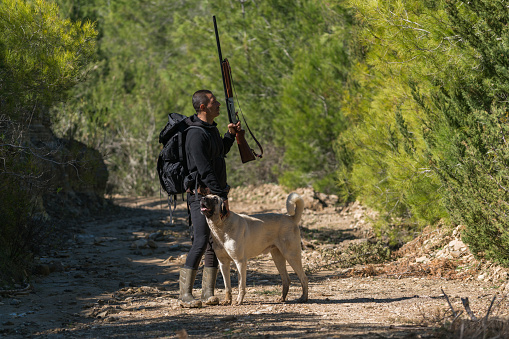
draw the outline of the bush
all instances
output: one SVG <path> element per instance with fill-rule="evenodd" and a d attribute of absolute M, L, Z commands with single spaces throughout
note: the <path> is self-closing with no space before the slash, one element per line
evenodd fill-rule
<path fill-rule="evenodd" d="M 18 283 L 27 279 L 30 275 L 32 261 L 33 257 L 39 250 L 47 230 L 42 221 L 42 216 L 34 212 L 34 192 L 29 189 L 20 189 L 21 182 L 15 181 L 5 182 L 0 182 L 0 214 L 2 217 L 2 226 L 0 229 L 0 284 L 9 284 Z"/>
<path fill-rule="evenodd" d="M 506 139 L 509 135 L 509 127 L 505 120 L 507 119 L 505 110 L 494 109 L 490 112 L 476 111 L 470 118 L 470 126 L 468 134 L 457 145 L 457 152 L 462 155 L 454 166 L 449 163 L 443 163 L 439 170 L 447 187 L 447 200 L 451 213 L 457 221 L 467 226 L 464 235 L 464 242 L 468 243 L 472 252 L 478 257 L 484 257 L 498 262 L 507 266 L 509 262 L 509 148 Z"/>
<path fill-rule="evenodd" d="M 37 251 L 46 231 L 42 217 L 43 206 L 39 196 L 48 191 L 51 171 L 45 171 L 41 163 L 43 158 L 47 162 L 53 162 L 46 151 L 37 142 L 36 127 L 43 125 L 49 121 L 49 107 L 55 102 L 65 99 L 68 90 L 84 77 L 84 68 L 95 54 L 95 31 L 91 22 L 73 22 L 61 18 L 56 5 L 52 2 L 41 0 L 36 1 L 4 0 L 0 3 L 0 101 L 2 109 L 0 116 L 0 215 L 1 219 L 0 232 L 0 279 L 8 283 L 19 282 L 29 276 L 31 258 Z"/>
<path fill-rule="evenodd" d="M 432 110 L 440 110 L 441 114 L 429 125 L 432 132 L 427 139 L 433 154 L 430 159 L 443 184 L 446 206 L 455 221 L 466 226 L 464 241 L 469 245 L 474 255 L 498 262 L 504 265 L 509 265 L 509 198 L 508 126 L 507 99 L 509 95 L 509 65 L 506 57 L 509 53 L 509 47 L 501 42 L 508 40 L 509 8 L 501 1 L 486 2 L 478 0 L 469 2 L 462 8 L 449 4 L 447 11 L 455 34 L 462 37 L 463 43 L 457 45 L 465 55 L 469 55 L 475 65 L 470 74 L 457 81 L 438 88 L 432 98 Z"/>

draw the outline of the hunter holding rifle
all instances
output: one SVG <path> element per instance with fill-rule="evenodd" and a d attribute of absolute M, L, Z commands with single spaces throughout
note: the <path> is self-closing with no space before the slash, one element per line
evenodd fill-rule
<path fill-rule="evenodd" d="M 219 116 L 221 105 L 210 90 L 199 90 L 192 96 L 192 101 L 196 114 L 190 117 L 190 126 L 197 126 L 202 128 L 190 128 L 187 133 L 185 147 L 189 173 L 197 173 L 196 178 L 189 180 L 186 185 L 188 191 L 187 197 L 193 228 L 193 237 L 192 246 L 187 256 L 186 261 L 180 272 L 180 294 L 179 298 L 182 307 L 201 307 L 201 302 L 210 305 L 219 304 L 219 299 L 213 295 L 218 271 L 218 261 L 212 247 L 212 239 L 209 228 L 204 215 L 201 214 L 200 201 L 201 197 L 211 193 L 219 196 L 224 199 L 225 207 L 229 213 L 228 198 L 229 187 L 227 183 L 225 156 L 229 151 L 234 142 L 237 132 L 241 131 L 240 122 L 228 124 L 228 130 L 222 138 L 214 119 Z M 205 253 L 205 262 L 202 281 L 202 290 L 201 301 L 193 298 L 192 290 L 200 262 Z"/>
<path fill-rule="evenodd" d="M 231 77 L 231 70 L 227 59 L 222 60 L 222 57 L 215 15 L 213 19 L 226 101 L 227 110 L 229 121 L 228 130 L 222 138 L 213 119 L 219 117 L 221 105 L 210 90 L 200 90 L 194 93 L 192 101 L 196 114 L 190 117 L 189 126 L 199 128 L 188 128 L 185 145 L 188 173 L 195 173 L 194 178 L 189 176 L 183 183 L 187 191 L 187 198 L 193 230 L 193 237 L 192 246 L 187 256 L 185 264 L 180 271 L 180 293 L 179 298 L 182 307 L 200 307 L 203 302 L 208 305 L 217 305 L 219 300 L 214 294 L 215 285 L 218 271 L 218 261 L 212 246 L 212 237 L 205 217 L 201 212 L 200 200 L 204 195 L 211 194 L 217 195 L 223 199 L 226 216 L 229 214 L 228 191 L 225 157 L 236 139 L 238 145 L 242 163 L 254 160 L 262 157 L 263 149 L 249 129 L 251 135 L 262 152 L 259 156 L 249 146 L 244 138 L 245 132 L 241 127 L 233 101 L 233 89 Z M 192 291 L 197 272 L 201 259 L 205 253 L 205 261 L 202 282 L 202 290 L 201 301 L 193 298 Z"/>

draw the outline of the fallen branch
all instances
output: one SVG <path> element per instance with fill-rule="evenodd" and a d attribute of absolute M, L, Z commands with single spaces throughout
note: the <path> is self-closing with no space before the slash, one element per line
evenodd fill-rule
<path fill-rule="evenodd" d="M 29 294 L 33 288 L 33 286 L 29 284 L 27 284 L 26 287 L 18 289 L 12 289 L 8 290 L 4 289 L 0 289 L 0 295 L 22 295 Z"/>
<path fill-rule="evenodd" d="M 464 298 L 461 298 L 462 303 L 467 313 L 472 321 L 478 321 L 477 317 L 475 316 L 470 308 L 469 303 L 468 297 Z"/>
<path fill-rule="evenodd" d="M 495 300 L 497 296 L 498 295 L 495 295 L 492 300 L 485 316 L 483 319 L 483 326 L 485 326 L 488 320 L 489 315 Z"/>
<path fill-rule="evenodd" d="M 456 319 L 459 315 L 454 309 L 447 295 L 443 290 L 441 287 L 441 290 L 446 299 L 447 303 L 448 303 L 450 308 L 451 308 L 454 318 L 455 321 Z"/>

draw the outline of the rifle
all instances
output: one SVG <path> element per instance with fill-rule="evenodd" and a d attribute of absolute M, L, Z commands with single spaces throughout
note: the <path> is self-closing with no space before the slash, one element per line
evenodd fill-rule
<path fill-rule="evenodd" d="M 235 111 L 231 73 L 231 69 L 228 60 L 222 58 L 219 36 L 217 26 L 216 17 L 213 15 L 213 20 L 217 45 L 222 77 L 226 100 L 228 115 L 230 123 L 236 123 L 239 121 L 237 112 Z M 262 157 L 263 153 L 263 149 L 250 130 L 244 117 L 243 118 L 244 122 L 248 130 L 260 149 L 262 154 L 257 154 L 254 150 L 250 148 L 245 138 L 245 130 L 242 130 L 236 133 L 236 140 L 238 145 L 242 163 L 245 163 Z"/>

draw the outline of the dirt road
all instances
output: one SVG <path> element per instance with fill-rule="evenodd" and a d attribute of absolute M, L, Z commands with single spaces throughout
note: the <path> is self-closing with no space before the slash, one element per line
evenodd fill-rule
<path fill-rule="evenodd" d="M 445 338 L 453 336 L 441 326 L 450 309 L 442 290 L 446 292 L 455 310 L 463 309 L 459 298 L 468 297 L 473 312 L 479 316 L 485 314 L 493 297 L 500 292 L 500 285 L 476 279 L 449 280 L 431 275 L 383 275 L 349 274 L 349 270 L 327 268 L 327 262 L 320 263 L 321 249 L 339 247 L 369 236 L 370 231 L 365 219 L 366 210 L 358 205 L 345 209 L 339 209 L 303 190 L 308 207 L 303 217 L 304 261 L 309 273 L 310 287 L 309 301 L 303 305 L 292 302 L 300 296 L 300 284 L 290 267 L 292 282 L 287 303 L 275 302 L 281 291 L 280 278 L 268 254 L 249 261 L 245 304 L 238 306 L 208 306 L 198 309 L 183 309 L 178 306 L 178 271 L 191 244 L 188 233 L 185 205 L 180 203 L 171 225 L 166 200 L 158 198 L 115 198 L 116 207 L 92 220 L 83 220 L 69 227 L 74 235 L 39 259 L 41 273 L 32 282 L 33 289 L 24 293 L 0 296 L 0 338 L 182 338 L 222 337 L 315 338 Z M 232 192 L 230 205 L 232 210 L 242 212 L 284 211 L 286 192 L 269 187 L 253 193 L 248 190 Z M 507 307 L 501 296 L 497 297 L 497 316 L 506 317 Z M 222 278 L 219 274 L 217 295 L 224 296 Z M 199 295 L 201 286 L 201 272 L 195 284 L 195 295 Z M 235 295 L 237 283 L 235 272 L 232 279 Z"/>

